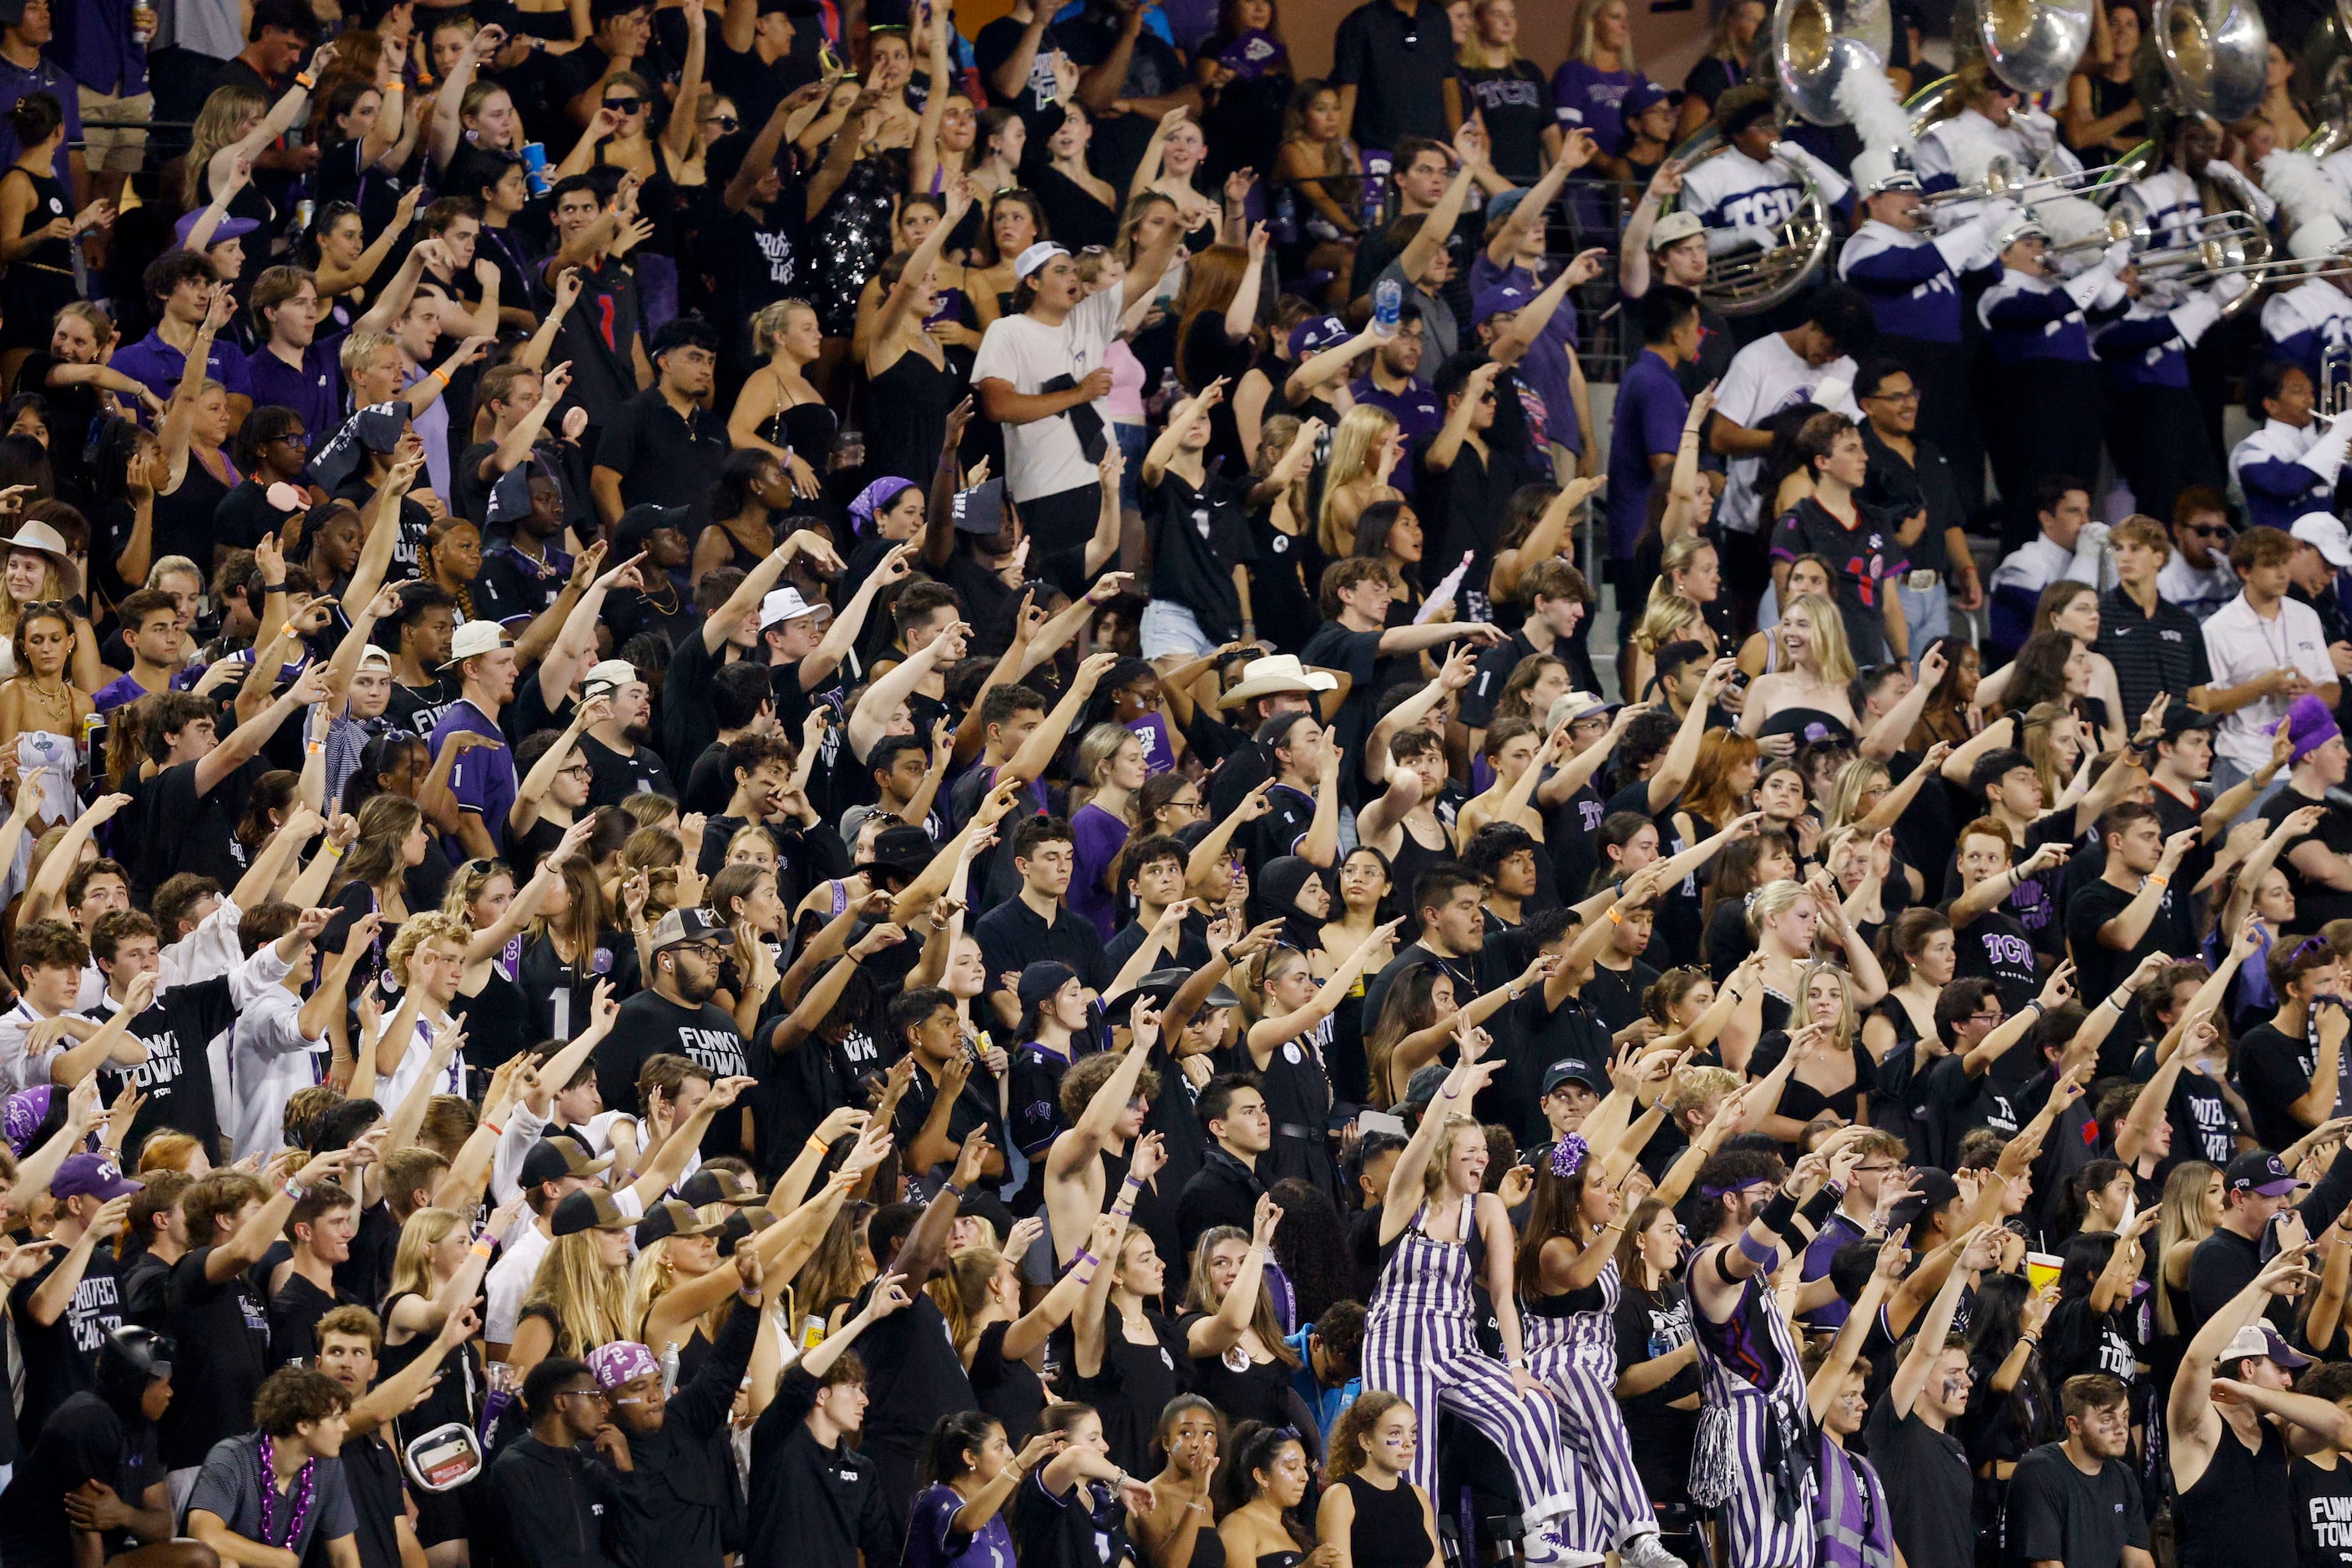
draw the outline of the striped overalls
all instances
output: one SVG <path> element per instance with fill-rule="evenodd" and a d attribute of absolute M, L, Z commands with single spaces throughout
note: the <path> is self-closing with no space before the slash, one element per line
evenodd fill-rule
<path fill-rule="evenodd" d="M 1619 1263 L 1612 1257 L 1595 1282 L 1602 1299 L 1598 1310 L 1547 1314 L 1538 1308 L 1523 1308 L 1520 1321 L 1529 1369 L 1552 1393 L 1565 1411 L 1567 1442 L 1597 1495 L 1600 1521 L 1611 1543 L 1658 1530 L 1658 1521 L 1632 1456 L 1629 1436 L 1613 1390 L 1618 1373 L 1613 1319 L 1622 1289 Z"/>
<path fill-rule="evenodd" d="M 1442 1406 L 1470 1423 L 1502 1449 L 1513 1474 L 1529 1537 L 1548 1524 L 1559 1542 L 1574 1552 L 1598 1552 L 1590 1541 L 1600 1534 L 1576 1475 L 1576 1462 L 1561 1445 L 1556 1409 L 1519 1391 L 1505 1364 L 1481 1352 L 1474 1330 L 1476 1310 L 1469 1243 L 1475 1229 L 1475 1198 L 1461 1201 L 1461 1238 L 1450 1244 L 1423 1233 L 1428 1209 L 1424 1205 L 1381 1270 L 1368 1315 L 1361 1355 L 1363 1386 L 1395 1393 L 1421 1414 L 1424 1430 L 1410 1479 L 1435 1495 L 1437 1464 L 1435 1412 Z"/>
<path fill-rule="evenodd" d="M 1804 1375 L 1798 1344 L 1772 1300 L 1765 1277 L 1748 1279 L 1730 1320 L 1717 1324 L 1694 1303 L 1693 1321 L 1705 1403 L 1694 1448 L 1691 1494 L 1703 1506 L 1720 1507 L 1727 1524 L 1729 1568 L 1810 1568 L 1815 1560 L 1814 1523 L 1810 1501 L 1818 1483 Z M 1716 1267 L 1720 1245 L 1703 1248 L 1691 1259 L 1689 1279 Z"/>

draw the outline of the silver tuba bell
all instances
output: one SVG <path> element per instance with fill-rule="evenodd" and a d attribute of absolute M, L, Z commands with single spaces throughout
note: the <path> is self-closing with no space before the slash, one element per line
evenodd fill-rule
<path fill-rule="evenodd" d="M 2204 114 L 2225 123 L 2249 116 L 2259 107 L 2266 82 L 2268 35 L 2262 15 L 2252 0 L 2160 0 L 2153 26 L 2154 38 L 2179 108 L 2186 111 Z"/>
<path fill-rule="evenodd" d="M 1769 27 L 1759 34 L 1759 79 L 1768 75 L 1775 85 L 1782 123 L 1792 113 L 1818 125 L 1837 125 L 1846 120 L 1836 101 L 1838 86 L 1852 71 L 1883 73 L 1893 37 L 1886 0 L 1776 0 Z M 1780 226 L 1771 247 L 1729 253 L 1714 259 L 1699 293 L 1707 305 L 1727 316 L 1751 315 L 1771 310 L 1795 296 L 1826 263 L 1835 237 L 1828 204 L 1801 169 L 1797 170 L 1803 195 L 1796 209 Z M 1710 126 L 1675 150 L 1674 156 L 1687 164 L 1721 153 L 1725 143 Z"/>

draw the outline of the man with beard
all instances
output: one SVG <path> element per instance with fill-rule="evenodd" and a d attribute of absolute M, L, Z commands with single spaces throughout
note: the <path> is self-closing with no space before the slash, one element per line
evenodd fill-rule
<path fill-rule="evenodd" d="M 659 753 L 651 748 L 651 705 L 649 689 L 632 665 L 622 659 L 607 659 L 592 668 L 582 685 L 583 700 L 603 696 L 611 699 L 604 715 L 580 738 L 580 751 L 593 770 L 588 803 L 591 807 L 617 806 L 631 795 L 651 792 L 676 798 L 678 793 Z"/>
<path fill-rule="evenodd" d="M 688 506 L 704 501 L 716 482 L 729 448 L 722 416 L 704 407 L 712 389 L 719 341 L 716 332 L 698 317 L 688 316 L 667 322 L 653 336 L 649 353 L 656 370 L 656 384 L 624 402 L 601 433 L 590 481 L 599 513 L 605 525 L 615 524 L 625 510 L 639 505 Z"/>
<path fill-rule="evenodd" d="M 72 1394 L 42 1423 L 29 1453 L 15 1467 L 14 1483 L 0 1497 L 0 1557 L 26 1568 L 71 1568 L 105 1560 L 120 1568 L 192 1568 L 208 1554 L 173 1540 L 173 1518 L 152 1426 L 172 1400 L 173 1341 L 143 1328 L 125 1325 L 108 1331 L 96 1356 L 95 1388 Z"/>
<path fill-rule="evenodd" d="M 731 1016 L 709 1002 L 718 986 L 719 965 L 732 935 L 727 927 L 698 908 L 667 912 L 654 930 L 646 988 L 623 1004 L 612 1031 L 593 1053 L 598 1079 L 605 1104 L 633 1104 L 640 1071 L 646 1058 L 667 1053 L 685 1056 L 713 1078 L 713 1095 L 737 1092 L 749 1082 L 744 1044 Z M 715 1115 L 701 1147 L 705 1159 L 751 1152 L 743 1133 L 742 1115 Z"/>
<path fill-rule="evenodd" d="M 419 1405 L 437 1379 L 441 1363 L 480 1327 L 470 1306 L 450 1310 L 433 1340 L 394 1375 L 376 1384 L 383 1332 L 379 1317 L 363 1306 L 343 1305 L 317 1321 L 315 1364 L 349 1396 L 348 1431 L 341 1457 L 352 1490 L 357 1526 L 354 1537 L 362 1568 L 398 1568 L 424 1554 L 407 1510 L 409 1501 L 399 1456 L 382 1434 L 397 1415 Z"/>
<path fill-rule="evenodd" d="M 500 712 L 513 698 L 517 673 L 516 656 L 496 622 L 469 621 L 453 635 L 446 671 L 454 671 L 459 679 L 461 698 L 445 712 L 431 732 L 430 749 L 436 761 L 446 745 L 458 744 L 467 747 L 450 772 L 448 787 L 463 813 L 452 856 L 497 858 L 519 786 L 511 755 L 498 722 Z M 483 738 L 470 742 L 457 740 L 461 734 Z"/>
<path fill-rule="evenodd" d="M 1405 300 L 1395 335 L 1379 342 L 1366 365 L 1365 374 L 1349 385 L 1356 404 L 1370 404 L 1391 414 L 1407 447 L 1435 435 L 1444 423 L 1444 412 L 1428 381 L 1418 374 L 1423 361 L 1427 328 L 1417 302 Z M 1409 499 L 1412 493 L 1412 465 L 1400 462 L 1389 479 Z"/>
<path fill-rule="evenodd" d="M 401 605 L 394 619 L 398 641 L 386 713 L 396 726 L 428 737 L 459 693 L 445 673 L 456 628 L 455 602 L 447 591 L 436 584 L 419 581 L 401 585 Z"/>
<path fill-rule="evenodd" d="M 2084 1373 L 2067 1379 L 2061 1390 L 2066 1438 L 2034 1448 L 2019 1461 L 2010 1484 L 2007 1531 L 2014 1556 L 2032 1565 L 2056 1563 L 2092 1568 L 2150 1568 L 2152 1560 L 2138 1485 L 2126 1458 L 2130 1444 L 2129 1394 L 2123 1383 L 2105 1373 Z"/>

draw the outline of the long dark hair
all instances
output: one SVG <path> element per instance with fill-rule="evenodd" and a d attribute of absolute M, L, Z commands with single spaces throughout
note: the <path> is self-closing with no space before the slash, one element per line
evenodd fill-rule
<path fill-rule="evenodd" d="M 973 1469 L 966 1456 L 976 1455 L 985 1447 L 992 1433 L 1002 1430 L 1002 1423 L 994 1416 L 980 1411 L 963 1411 L 942 1415 L 935 1423 L 927 1437 L 919 1477 L 924 1483 L 951 1483 Z"/>
<path fill-rule="evenodd" d="M 1230 1460 L 1220 1468 L 1214 1482 L 1216 1513 L 1223 1517 L 1255 1500 L 1261 1490 L 1255 1473 L 1261 1468 L 1270 1469 L 1284 1445 L 1298 1445 L 1303 1456 L 1308 1456 L 1307 1445 L 1297 1432 L 1287 1426 L 1276 1427 L 1250 1419 L 1237 1425 L 1231 1435 Z M 1314 1531 L 1291 1510 L 1283 1511 L 1284 1527 L 1302 1551 L 1313 1549 Z"/>
<path fill-rule="evenodd" d="M 1276 1183 L 1271 1194 L 1283 1212 L 1273 1238 L 1273 1252 L 1295 1295 L 1294 1321 L 1316 1321 L 1333 1302 L 1352 1296 L 1351 1265 L 1347 1255 L 1340 1216 L 1328 1194 L 1320 1186 L 1295 1178 Z"/>
<path fill-rule="evenodd" d="M 1542 1289 L 1541 1253 L 1549 1240 L 1563 1237 L 1581 1247 L 1586 1245 L 1577 1224 L 1583 1197 L 1600 1163 L 1588 1152 L 1577 1171 L 1566 1177 L 1556 1175 L 1549 1156 L 1536 1161 L 1534 1187 L 1527 1219 L 1517 1251 L 1516 1278 L 1520 1296 L 1530 1302 L 1550 1294 Z M 1598 1237 L 1590 1245 L 1601 1245 Z"/>
<path fill-rule="evenodd" d="M 1991 1415 L 1993 1400 L 2002 1400 L 2023 1444 L 2035 1445 L 2053 1439 L 2052 1404 L 2038 1346 L 2029 1348 L 2025 1364 L 2013 1388 L 2004 1395 L 1991 1389 L 1991 1373 L 2006 1360 L 2021 1337 L 2023 1308 L 2034 1290 L 2026 1276 L 1996 1274 L 1982 1279 L 1972 1305 L 1968 1339 L 1969 1361 L 1978 1379 L 1969 1402 Z"/>

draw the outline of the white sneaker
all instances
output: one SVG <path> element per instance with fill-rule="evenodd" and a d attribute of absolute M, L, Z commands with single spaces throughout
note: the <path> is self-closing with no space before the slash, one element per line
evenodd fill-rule
<path fill-rule="evenodd" d="M 1665 1548 L 1656 1531 L 1646 1531 L 1631 1537 L 1620 1544 L 1618 1553 L 1622 1568 L 1686 1568 L 1682 1560 Z"/>
<path fill-rule="evenodd" d="M 1560 1540 L 1556 1523 L 1546 1523 L 1528 1531 L 1522 1541 L 1523 1558 L 1533 1568 L 1601 1568 L 1606 1561 L 1605 1554 L 1572 1549 Z"/>

